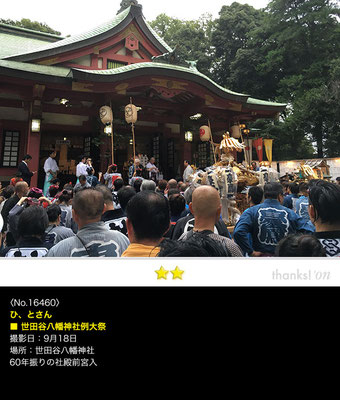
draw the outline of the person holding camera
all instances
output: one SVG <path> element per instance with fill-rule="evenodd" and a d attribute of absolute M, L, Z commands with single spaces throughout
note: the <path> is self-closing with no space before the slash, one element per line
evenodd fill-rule
<path fill-rule="evenodd" d="M 32 206 L 39 206 L 43 208 L 46 202 L 49 206 L 53 203 L 44 196 L 41 189 L 35 188 L 31 188 L 27 196 L 22 196 L 14 207 L 10 210 L 8 217 L 8 230 L 15 242 L 17 242 L 19 238 L 20 223 L 19 222 L 20 216 L 25 209 Z"/>
<path fill-rule="evenodd" d="M 13 207 L 18 203 L 21 198 L 27 196 L 29 189 L 27 182 L 21 181 L 15 184 L 14 193 L 6 202 L 3 207 L 1 214 L 3 219 L 3 223 L 2 234 L 6 237 L 6 241 L 7 245 L 14 245 L 15 241 L 12 235 L 8 230 L 8 222 L 9 214 Z"/>
<path fill-rule="evenodd" d="M 18 223 L 18 239 L 16 244 L 9 246 L 9 245 L 0 252 L 0 257 L 44 257 L 48 251 L 42 240 L 48 225 L 48 217 L 45 209 L 42 207 L 31 206 L 24 209 L 20 215 Z"/>

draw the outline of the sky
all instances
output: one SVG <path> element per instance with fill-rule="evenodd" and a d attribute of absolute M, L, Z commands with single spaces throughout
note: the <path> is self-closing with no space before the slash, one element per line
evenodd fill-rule
<path fill-rule="evenodd" d="M 121 0 L 101 0 L 100 2 L 79 0 L 59 0 L 55 1 L 39 0 L 14 0 L 10 1 L 0 0 L 0 18 L 5 19 L 19 20 L 26 18 L 43 23 L 45 23 L 54 29 L 61 32 L 63 36 L 77 34 L 97 26 L 111 19 L 116 13 L 120 7 Z M 202 14 L 209 13 L 214 17 L 218 17 L 218 13 L 223 5 L 229 5 L 235 0 L 211 0 L 207 1 L 197 0 L 139 0 L 139 4 L 143 5 L 143 14 L 148 21 L 155 19 L 159 14 L 164 13 L 169 16 L 185 20 L 194 19 L 198 19 Z M 247 3 L 256 8 L 264 8 L 269 2 L 269 0 L 238 0 L 238 2 L 243 4 Z"/>

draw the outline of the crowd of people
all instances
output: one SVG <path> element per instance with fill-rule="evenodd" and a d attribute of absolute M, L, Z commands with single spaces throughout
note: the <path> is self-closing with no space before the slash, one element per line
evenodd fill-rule
<path fill-rule="evenodd" d="M 133 165 L 129 182 L 124 182 L 115 165 L 110 165 L 104 175 L 96 177 L 90 161 L 84 157 L 77 166 L 77 183 L 61 185 L 56 175 L 55 151 L 46 162 L 46 177 L 43 190 L 29 185 L 33 174 L 21 164 L 21 170 L 26 172 L 12 179 L 9 185 L 0 188 L 0 199 L 1 257 L 293 257 L 331 257 L 340 256 L 340 185 L 321 180 L 283 185 L 275 182 L 249 188 L 247 192 L 247 208 L 242 214 L 234 229 L 229 231 L 221 216 L 221 201 L 219 193 L 214 187 L 206 185 L 195 187 L 188 182 L 190 162 L 185 161 L 185 172 L 183 180 L 146 179 L 138 175 L 139 163 Z M 152 157 L 148 164 L 149 178 L 155 178 L 157 170 Z M 24 160 L 29 162 L 29 154 Z"/>

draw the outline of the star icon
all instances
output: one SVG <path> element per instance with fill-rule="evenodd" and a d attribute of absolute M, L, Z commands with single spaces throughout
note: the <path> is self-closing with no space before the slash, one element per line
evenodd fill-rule
<path fill-rule="evenodd" d="M 165 270 L 163 266 L 162 265 L 160 269 L 155 271 L 156 272 L 158 276 L 157 277 L 158 281 L 160 279 L 165 279 L 165 280 L 167 279 L 167 275 L 169 271 Z"/>
<path fill-rule="evenodd" d="M 182 269 L 181 271 L 177 265 L 174 271 L 173 269 L 171 272 L 173 275 L 173 279 L 179 279 L 183 280 L 182 275 L 184 272 Z"/>

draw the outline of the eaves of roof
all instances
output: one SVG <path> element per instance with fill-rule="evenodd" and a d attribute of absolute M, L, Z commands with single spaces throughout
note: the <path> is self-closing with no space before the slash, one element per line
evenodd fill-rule
<path fill-rule="evenodd" d="M 254 98 L 249 97 L 247 100 L 247 108 L 252 109 L 260 109 L 283 111 L 287 106 L 287 104 L 283 103 L 281 103 L 271 102 Z"/>
<path fill-rule="evenodd" d="M 107 83 L 119 81 L 124 78 L 127 79 L 133 78 L 144 75 L 154 75 L 186 79 L 202 85 L 206 87 L 216 94 L 228 99 L 245 103 L 248 98 L 248 95 L 234 92 L 222 87 L 205 75 L 201 73 L 195 68 L 190 68 L 169 64 L 153 62 L 145 62 L 141 63 L 136 63 L 113 69 L 103 70 L 85 70 L 73 68 L 71 73 L 73 78 L 86 81 Z"/>
<path fill-rule="evenodd" d="M 63 83 L 71 81 L 69 77 L 71 70 L 70 68 L 50 66 L 47 66 L 35 64 L 18 62 L 16 61 L 0 60 L 0 75 L 3 75 L 11 77 L 34 80 L 38 80 L 41 82 L 46 82 Z"/>
<path fill-rule="evenodd" d="M 217 95 L 228 100 L 241 102 L 247 108 L 251 110 L 265 110 L 279 112 L 285 110 L 286 104 L 271 102 L 252 98 L 247 95 L 231 91 L 219 85 L 196 69 L 162 63 L 150 62 L 132 64 L 114 69 L 102 70 L 87 70 L 53 66 L 48 66 L 36 64 L 5 60 L 0 60 L 0 74 L 7 76 L 18 77 L 25 79 L 30 79 L 48 82 L 70 83 L 74 80 L 89 82 L 110 83 L 119 82 L 123 79 L 131 79 L 145 75 L 153 75 L 183 79 L 196 83 L 206 88 Z"/>

